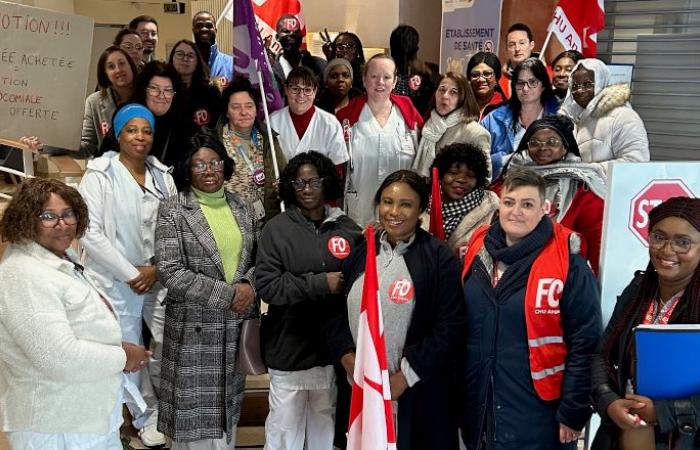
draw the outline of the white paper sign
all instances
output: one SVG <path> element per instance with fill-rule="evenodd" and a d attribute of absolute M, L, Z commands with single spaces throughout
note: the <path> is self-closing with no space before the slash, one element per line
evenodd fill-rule
<path fill-rule="evenodd" d="M 607 66 L 610 71 L 611 76 L 610 79 L 611 84 L 631 84 L 632 82 L 633 73 L 634 65 L 630 64 L 608 64 Z"/>
<path fill-rule="evenodd" d="M 17 141 L 21 136 L 36 135 L 46 144 L 51 146 L 77 150 L 79 146 L 93 34 L 93 20 L 86 17 L 66 14 L 0 1 L 0 137 Z"/>

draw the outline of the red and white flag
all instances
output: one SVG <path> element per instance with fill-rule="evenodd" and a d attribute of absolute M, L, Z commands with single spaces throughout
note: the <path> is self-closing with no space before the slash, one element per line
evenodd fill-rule
<path fill-rule="evenodd" d="M 597 49 L 597 32 L 605 28 L 604 0 L 560 0 L 547 31 L 554 34 L 562 44 L 566 50 L 578 50 L 587 58 L 595 57 Z"/>
<path fill-rule="evenodd" d="M 431 205 L 430 203 L 430 221 L 429 232 L 437 238 L 443 241 L 445 240 L 445 233 L 442 209 L 442 204 L 440 183 L 438 171 L 437 167 L 433 167 L 432 172 Z"/>
<path fill-rule="evenodd" d="M 373 226 L 368 226 L 365 233 L 367 248 L 365 275 L 362 294 L 361 311 L 357 336 L 356 355 L 352 391 L 347 446 L 347 450 L 396 450 L 396 444 L 384 333 L 381 306 L 379 301 L 378 282 L 376 263 L 375 235 Z"/>
<path fill-rule="evenodd" d="M 302 0 L 253 0 L 253 7 L 261 34 L 264 41 L 270 40 L 270 47 L 276 55 L 282 50 L 275 37 L 276 35 L 276 25 L 279 18 L 286 15 L 293 15 L 296 19 L 302 35 L 302 48 L 306 49 L 306 26 L 304 17 L 302 11 Z"/>

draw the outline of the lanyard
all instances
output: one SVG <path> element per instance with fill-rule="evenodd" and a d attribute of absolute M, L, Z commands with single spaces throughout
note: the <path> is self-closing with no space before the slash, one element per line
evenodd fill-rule
<path fill-rule="evenodd" d="M 253 183 L 259 187 L 263 186 L 265 183 L 265 174 L 261 165 L 257 165 L 252 162 L 240 139 L 235 134 L 231 136 L 231 142 L 236 148 L 239 154 L 243 159 L 249 169 Z M 251 134 L 251 139 L 254 149 L 258 149 L 259 145 L 259 139 L 257 131 L 254 128 Z"/>
<path fill-rule="evenodd" d="M 644 324 L 657 324 L 666 325 L 669 321 L 674 310 L 684 292 L 685 291 L 680 291 L 672 297 L 659 309 L 659 303 L 655 300 L 652 301 L 644 319 Z"/>

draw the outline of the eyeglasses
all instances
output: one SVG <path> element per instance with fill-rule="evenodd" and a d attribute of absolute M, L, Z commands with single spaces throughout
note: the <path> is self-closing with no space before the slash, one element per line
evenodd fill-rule
<path fill-rule="evenodd" d="M 471 80 L 477 81 L 480 78 L 484 78 L 485 80 L 489 80 L 493 78 L 494 76 L 495 75 L 493 71 L 486 71 L 480 72 L 476 71 L 472 71 L 469 75 Z"/>
<path fill-rule="evenodd" d="M 650 247 L 657 250 L 664 248 L 667 242 L 671 244 L 672 251 L 678 254 L 684 254 L 689 252 L 692 247 L 696 243 L 689 239 L 682 237 L 670 239 L 667 238 L 663 235 L 656 232 L 653 232 L 649 234 L 648 242 Z"/>
<path fill-rule="evenodd" d="M 192 173 L 197 174 L 205 173 L 208 169 L 214 172 L 220 172 L 224 170 L 224 160 L 212 160 L 208 162 L 200 161 L 193 163 L 191 167 Z"/>
<path fill-rule="evenodd" d="M 52 228 L 56 227 L 61 219 L 65 225 L 70 226 L 75 225 L 78 220 L 77 214 L 73 210 L 69 210 L 60 215 L 50 212 L 44 212 L 38 216 L 39 220 L 40 220 L 43 227 L 48 228 Z"/>
<path fill-rule="evenodd" d="M 336 44 L 335 47 L 338 50 L 354 50 L 356 49 L 356 45 L 353 43 L 339 43 L 341 44 Z"/>
<path fill-rule="evenodd" d="M 594 82 L 590 81 L 586 81 L 582 83 L 572 83 L 571 85 L 571 89 L 573 93 L 573 91 L 582 90 L 588 90 L 593 89 L 595 85 Z"/>
<path fill-rule="evenodd" d="M 296 179 L 291 181 L 291 185 L 295 191 L 303 191 L 307 185 L 313 190 L 317 190 L 322 187 L 323 177 L 319 177 L 317 178 L 312 178 L 308 180 Z"/>
<path fill-rule="evenodd" d="M 541 85 L 541 81 L 535 78 L 524 81 L 519 79 L 516 83 L 516 90 L 523 90 L 526 85 L 531 89 L 535 89 Z"/>
<path fill-rule="evenodd" d="M 560 139 L 552 137 L 545 141 L 541 141 L 536 139 L 530 139 L 527 144 L 528 148 L 531 150 L 536 150 L 545 147 L 550 149 L 557 148 L 563 143 Z"/>
<path fill-rule="evenodd" d="M 162 94 L 166 98 L 172 98 L 176 92 L 171 88 L 167 88 L 161 89 L 159 86 L 150 85 L 145 89 L 149 95 L 153 97 L 158 97 Z"/>
<path fill-rule="evenodd" d="M 131 50 L 135 49 L 139 51 L 143 49 L 144 48 L 142 44 L 134 44 L 127 42 L 120 44 L 120 47 L 125 50 Z"/>
<path fill-rule="evenodd" d="M 192 60 L 196 59 L 196 54 L 194 53 L 188 53 L 179 50 L 174 52 L 174 58 L 180 60 Z"/>
<path fill-rule="evenodd" d="M 289 92 L 293 95 L 298 95 L 299 93 L 303 93 L 303 95 L 307 97 L 312 95 L 314 92 L 314 88 L 310 87 L 291 86 L 293 87 L 288 87 Z"/>

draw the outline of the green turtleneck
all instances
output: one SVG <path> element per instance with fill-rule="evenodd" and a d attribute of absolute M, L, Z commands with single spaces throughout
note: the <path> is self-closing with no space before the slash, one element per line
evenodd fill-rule
<path fill-rule="evenodd" d="M 208 223 L 211 230 L 218 250 L 221 257 L 224 270 L 225 280 L 228 283 L 232 283 L 239 263 L 242 247 L 242 235 L 238 224 L 228 204 L 223 187 L 214 193 L 207 193 L 196 189 L 192 187 L 192 190 L 199 202 L 202 211 Z"/>

